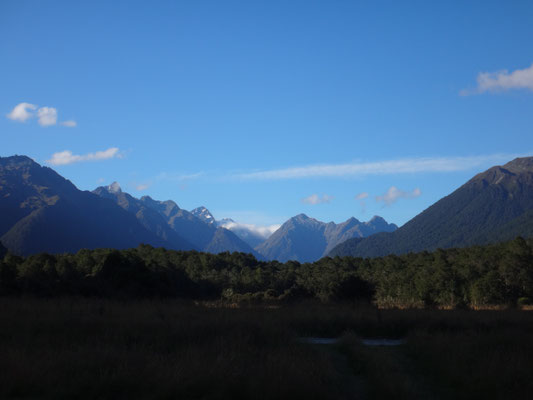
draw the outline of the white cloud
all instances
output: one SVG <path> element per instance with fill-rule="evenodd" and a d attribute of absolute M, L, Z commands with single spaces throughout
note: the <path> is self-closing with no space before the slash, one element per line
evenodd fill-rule
<path fill-rule="evenodd" d="M 325 194 L 321 196 L 317 194 L 313 194 L 301 200 L 301 202 L 305 204 L 312 204 L 312 205 L 329 203 L 335 198 L 326 194 Z"/>
<path fill-rule="evenodd" d="M 58 114 L 57 109 L 53 107 L 41 107 L 37 109 L 38 106 L 30 103 L 23 102 L 14 107 L 10 113 L 5 116 L 10 119 L 20 122 L 24 122 L 36 116 L 40 125 L 44 127 L 57 125 L 58 121 L 57 122 Z M 76 121 L 72 120 L 59 122 L 59 125 L 71 128 L 77 126 Z"/>
<path fill-rule="evenodd" d="M 140 184 L 136 186 L 136 190 L 138 191 L 142 191 L 146 190 L 151 186 L 148 184 Z"/>
<path fill-rule="evenodd" d="M 410 192 L 403 191 L 394 186 L 391 186 L 384 195 L 380 196 L 376 196 L 376 202 L 384 202 L 386 206 L 388 206 L 396 202 L 398 199 L 403 198 L 407 199 L 419 197 L 421 194 L 421 189 L 417 188 Z"/>
<path fill-rule="evenodd" d="M 41 126 L 49 126 L 56 125 L 57 121 L 57 109 L 52 107 L 42 107 L 37 110 L 38 122 Z"/>
<path fill-rule="evenodd" d="M 261 226 L 268 226 L 272 225 L 281 224 L 291 217 L 290 216 L 284 215 L 272 215 L 266 214 L 260 211 L 254 210 L 210 210 L 214 214 L 212 215 L 223 216 L 219 219 L 231 219 L 235 221 L 245 221 L 246 224 L 251 224 Z"/>
<path fill-rule="evenodd" d="M 72 127 L 76 127 L 77 125 L 76 121 L 72 120 L 68 120 L 66 121 L 60 122 L 60 125 L 71 128 Z"/>
<path fill-rule="evenodd" d="M 33 117 L 34 115 L 33 111 L 36 110 L 37 106 L 33 104 L 22 102 L 15 106 L 9 114 L 7 114 L 7 118 L 16 121 L 20 122 L 24 122 L 29 119 Z"/>
<path fill-rule="evenodd" d="M 205 173 L 203 172 L 194 173 L 190 174 L 185 174 L 161 172 L 157 175 L 155 179 L 158 180 L 175 181 L 179 182 L 193 180 L 197 179 L 205 175 Z"/>
<path fill-rule="evenodd" d="M 460 92 L 461 95 L 467 95 L 488 92 L 495 92 L 516 89 L 528 89 L 533 91 L 533 64 L 529 67 L 524 69 L 520 69 L 510 72 L 508 70 L 504 70 L 496 72 L 482 72 L 477 75 L 477 87 L 474 89 L 465 89 Z"/>
<path fill-rule="evenodd" d="M 100 151 L 83 155 L 74 155 L 71 151 L 67 150 L 60 152 L 54 153 L 51 158 L 47 162 L 52 165 L 66 165 L 79 162 L 88 161 L 96 161 L 109 159 L 114 158 L 121 158 L 120 156 L 119 149 L 115 147 L 102 151 Z"/>
<path fill-rule="evenodd" d="M 324 177 L 352 177 L 372 175 L 402 174 L 428 172 L 450 172 L 467 170 L 485 165 L 492 165 L 499 162 L 507 162 L 518 155 L 500 154 L 494 154 L 485 156 L 408 158 L 373 162 L 357 162 L 341 164 L 319 165 L 314 165 L 236 174 L 232 175 L 233 179 L 248 180 L 279 180 Z"/>
<path fill-rule="evenodd" d="M 281 224 L 275 224 L 267 226 L 263 226 L 252 224 L 248 224 L 240 223 L 233 221 L 228 221 L 221 224 L 220 226 L 227 229 L 232 230 L 247 230 L 258 236 L 262 237 L 266 239 L 271 236 L 274 232 L 280 228 Z"/>

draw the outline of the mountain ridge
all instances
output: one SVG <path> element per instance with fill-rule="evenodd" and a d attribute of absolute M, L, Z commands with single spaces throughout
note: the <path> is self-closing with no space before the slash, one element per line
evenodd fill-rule
<path fill-rule="evenodd" d="M 383 256 L 389 254 L 401 254 L 426 250 L 430 251 L 439 248 L 462 247 L 479 244 L 484 244 L 509 239 L 505 226 L 512 223 L 514 234 L 527 233 L 530 225 L 530 214 L 533 209 L 533 157 L 516 158 L 502 166 L 494 166 L 476 175 L 450 194 L 444 197 L 413 218 L 396 231 L 388 234 L 381 234 L 357 241 L 349 240 L 336 247 L 330 252 L 330 256 L 343 255 L 370 257 Z"/>
<path fill-rule="evenodd" d="M 363 223 L 353 217 L 339 224 L 321 222 L 302 213 L 291 218 L 286 222 L 264 242 L 254 248 L 267 259 L 275 259 L 282 262 L 293 260 L 301 262 L 312 262 L 328 254 L 330 250 L 340 243 L 351 238 L 371 235 L 382 230 L 392 231 L 398 229 L 396 225 L 387 223 L 382 217 L 375 216 L 369 221 Z"/>
<path fill-rule="evenodd" d="M 172 200 L 161 201 L 155 200 L 148 196 L 144 196 L 138 199 L 122 191 L 119 184 L 115 182 L 110 185 L 99 187 L 92 192 L 102 197 L 111 199 L 127 211 L 134 214 L 144 226 L 167 240 L 173 239 L 172 244 L 176 242 L 177 238 L 181 239 L 180 245 L 188 244 L 189 249 L 218 253 L 225 251 L 236 251 L 254 254 L 255 256 L 260 257 L 252 248 L 240 239 L 233 233 L 204 221 L 186 210 L 182 209 Z"/>
<path fill-rule="evenodd" d="M 135 247 L 140 243 L 148 243 L 158 247 L 170 245 L 141 226 L 134 217 L 116 205 L 89 192 L 79 190 L 69 181 L 50 168 L 40 165 L 27 156 L 0 157 L 0 233 L 0 240 L 6 248 L 15 253 L 25 255 L 44 251 L 49 252 L 75 252 L 84 247 L 109 247 L 120 248 Z M 101 218 L 93 218 L 96 214 Z"/>

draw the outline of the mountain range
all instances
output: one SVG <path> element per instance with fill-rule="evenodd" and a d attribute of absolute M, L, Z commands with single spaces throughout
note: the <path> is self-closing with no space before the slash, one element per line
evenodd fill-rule
<path fill-rule="evenodd" d="M 0 157 L 0 240 L 11 252 L 24 255 L 42 252 L 59 253 L 76 251 L 82 248 L 92 248 L 105 247 L 122 248 L 135 247 L 140 243 L 149 243 L 155 246 L 168 246 L 173 249 L 171 244 L 139 224 L 135 216 L 115 204 L 92 193 L 78 190 L 72 183 L 47 167 L 42 167 L 26 156 Z"/>
<path fill-rule="evenodd" d="M 114 181 L 111 185 L 97 188 L 93 193 L 111 200 L 124 209 L 134 214 L 143 226 L 165 240 L 181 248 L 195 248 L 205 252 L 216 253 L 224 251 L 234 251 L 250 253 L 259 259 L 286 261 L 290 259 L 302 262 L 312 262 L 327 254 L 334 246 L 350 238 L 367 236 L 382 231 L 388 232 L 398 229 L 396 225 L 387 223 L 383 218 L 377 216 L 368 222 L 362 223 L 353 217 L 341 224 L 319 222 L 302 214 L 290 219 L 268 238 L 260 236 L 243 224 L 238 224 L 230 219 L 217 221 L 208 209 L 203 206 L 196 208 L 190 212 L 179 208 L 171 199 L 164 202 L 154 200 L 148 196 L 137 199 L 122 191 L 118 183 Z"/>
<path fill-rule="evenodd" d="M 527 237 L 533 236 L 533 157 L 516 158 L 503 166 L 495 166 L 475 176 L 452 193 L 437 202 L 392 233 L 381 233 L 365 238 L 347 240 L 330 251 L 331 256 L 344 256 L 373 257 L 391 254 L 401 254 L 426 250 L 430 251 L 439 248 L 462 247 L 509 240 L 519 235 Z"/>
<path fill-rule="evenodd" d="M 23 255 L 45 252 L 54 253 L 75 252 L 83 248 L 111 247 L 119 249 L 138 246 L 139 242 L 176 250 L 195 250 L 213 253 L 219 253 L 224 251 L 249 253 L 260 259 L 289 255 L 296 260 L 307 261 L 314 257 L 315 253 L 300 247 L 291 248 L 291 244 L 298 242 L 292 230 L 284 228 L 276 237 L 287 235 L 281 242 L 285 248 L 278 251 L 272 249 L 275 245 L 243 224 L 238 224 L 229 219 L 217 221 L 206 207 L 198 207 L 190 212 L 180 208 L 173 200 L 157 201 L 146 195 L 138 199 L 123 191 L 117 182 L 96 188 L 93 192 L 78 190 L 72 183 L 49 168 L 42 166 L 25 156 L 0 157 L 0 242 L 12 252 Z M 338 230 L 338 238 L 331 239 L 334 229 L 330 231 L 328 245 L 347 238 L 361 236 L 360 231 Z M 319 236 L 324 229 L 320 226 L 334 226 L 313 220 Z M 310 234 L 313 228 L 310 224 L 303 230 Z M 264 251 L 264 255 L 252 247 L 257 247 Z"/>
<path fill-rule="evenodd" d="M 387 223 L 383 218 L 376 216 L 367 222 L 361 222 L 353 217 L 338 225 L 333 222 L 325 223 L 309 217 L 304 214 L 299 214 L 286 222 L 265 241 L 255 248 L 261 255 L 270 260 L 274 259 L 283 262 L 290 260 L 296 260 L 302 262 L 313 262 L 328 254 L 335 246 L 349 239 L 365 237 L 380 232 L 391 232 L 397 229 L 397 225 Z"/>
<path fill-rule="evenodd" d="M 162 238 L 183 249 L 195 249 L 212 253 L 219 253 L 224 251 L 252 253 L 258 258 L 262 258 L 251 247 L 232 232 L 224 228 L 217 227 L 212 216 L 206 208 L 203 214 L 196 209 L 191 212 L 179 208 L 177 204 L 171 200 L 163 201 L 157 201 L 148 196 L 137 199 L 122 191 L 117 182 L 105 187 L 100 187 L 93 191 L 98 196 L 112 200 L 118 205 L 129 212 L 134 214 L 142 225 Z"/>
<path fill-rule="evenodd" d="M 327 255 L 370 257 L 490 243 L 512 239 L 517 236 L 533 237 L 533 157 L 518 158 L 502 166 L 495 166 L 475 176 L 451 194 L 443 198 L 399 228 L 377 216 L 366 222 L 361 222 L 353 217 L 340 224 L 322 222 L 301 214 L 290 219 L 274 232 L 257 230 L 255 226 L 236 223 L 230 219 L 216 220 L 205 206 L 189 211 L 180 208 L 173 200 L 157 201 L 146 195 L 138 199 L 123 191 L 118 183 L 99 187 L 92 192 L 79 190 L 69 181 L 50 168 L 42 166 L 25 156 L 0 157 L 0 257 L 7 247 L 13 253 L 24 255 L 45 252 L 53 253 L 74 252 L 83 248 L 129 248 L 144 243 L 176 250 L 195 250 L 216 253 L 225 251 L 250 253 L 260 259 L 269 260 L 311 262 Z"/>

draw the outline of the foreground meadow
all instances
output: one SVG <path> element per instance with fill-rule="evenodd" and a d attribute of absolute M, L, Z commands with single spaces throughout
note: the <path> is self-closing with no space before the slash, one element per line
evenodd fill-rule
<path fill-rule="evenodd" d="M 486 311 L 456 310 L 379 310 L 367 304 L 326 305 L 312 302 L 274 308 L 258 307 L 235 308 L 169 300 L 120 301 L 68 297 L 59 299 L 0 298 L 0 398 L 47 398 L 114 399 L 118 398 L 257 399 L 289 398 L 293 399 L 408 398 L 463 399 L 482 398 L 531 398 L 533 394 L 533 313 L 514 309 Z M 362 345 L 360 338 L 405 338 L 405 344 L 397 347 L 369 347 Z M 303 337 L 339 338 L 337 344 L 317 345 L 305 343 Z"/>

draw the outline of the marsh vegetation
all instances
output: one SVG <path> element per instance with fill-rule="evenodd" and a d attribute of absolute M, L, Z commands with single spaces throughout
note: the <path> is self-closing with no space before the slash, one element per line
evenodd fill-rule
<path fill-rule="evenodd" d="M 0 398 L 114 398 L 266 399 L 283 398 L 327 399 L 336 398 L 440 398 L 444 399 L 501 398 L 529 398 L 533 392 L 533 372 L 530 367 L 533 356 L 533 312 L 517 310 L 379 310 L 370 305 L 357 303 L 328 305 L 312 301 L 280 307 L 224 307 L 178 300 L 106 300 L 94 298 L 65 297 L 52 299 L 34 298 L 0 298 Z M 406 344 L 394 347 L 367 347 L 360 341 L 362 337 L 405 338 Z M 335 345 L 311 345 L 297 339 L 310 336 L 341 338 Z"/>

